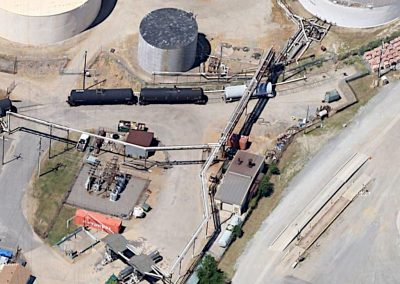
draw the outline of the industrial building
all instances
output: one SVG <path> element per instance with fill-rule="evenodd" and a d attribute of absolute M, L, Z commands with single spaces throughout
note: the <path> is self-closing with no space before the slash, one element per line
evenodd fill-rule
<path fill-rule="evenodd" d="M 99 13 L 102 4 L 102 0 L 2 0 L 0 3 L 0 36 L 11 41 L 28 44 L 36 45 L 53 43 L 65 40 L 80 33 L 89 27 L 94 21 Z"/>
<path fill-rule="evenodd" d="M 217 207 L 221 210 L 239 214 L 243 214 L 247 208 L 248 202 L 257 188 L 255 182 L 259 173 L 264 169 L 264 157 L 241 150 L 237 152 L 237 153 L 231 163 L 215 196 L 215 200 Z"/>
<path fill-rule="evenodd" d="M 370 28 L 375 27 L 389 23 L 399 18 L 400 14 L 400 1 L 396 0 L 339 0 L 341 1 L 333 0 L 298 0 L 304 7 L 307 10 L 312 14 L 332 24 L 339 26 L 351 28 Z"/>
<path fill-rule="evenodd" d="M 106 244 L 106 253 L 111 259 L 114 256 L 121 260 L 129 266 L 120 272 L 118 279 L 122 281 L 127 279 L 131 275 L 138 281 L 128 283 L 138 283 L 145 278 L 143 277 L 149 276 L 155 280 L 166 279 L 162 271 L 157 267 L 156 263 L 162 260 L 160 253 L 156 250 L 148 254 L 144 254 L 138 242 L 133 241 L 129 241 L 123 236 L 119 234 L 110 234 L 101 240 Z"/>
<path fill-rule="evenodd" d="M 150 73 L 158 71 L 179 72 L 185 72 L 193 67 L 196 57 L 198 33 L 198 26 L 193 14 L 185 11 L 174 8 L 164 8 L 153 11 L 145 16 L 140 24 L 139 42 L 138 51 L 138 61 L 141 67 L 146 71 Z"/>
<path fill-rule="evenodd" d="M 134 145 L 130 146 L 125 146 L 125 155 L 130 157 L 137 158 L 147 158 L 149 153 L 145 150 L 134 146 L 136 145 L 144 147 L 148 147 L 151 146 L 154 138 L 154 133 L 140 130 L 138 130 L 130 129 L 127 137 L 126 142 Z"/>
<path fill-rule="evenodd" d="M 25 267 L 18 263 L 15 263 L 11 264 L 7 264 L 1 267 L 0 268 L 0 283 L 9 284 L 26 284 L 31 283 L 30 278 L 31 280 L 31 274 L 28 268 Z"/>

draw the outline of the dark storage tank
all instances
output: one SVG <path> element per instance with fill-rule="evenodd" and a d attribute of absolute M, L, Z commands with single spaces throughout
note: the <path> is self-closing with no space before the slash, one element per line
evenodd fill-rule
<path fill-rule="evenodd" d="M 194 14 L 175 8 L 163 8 L 151 12 L 144 17 L 140 24 L 138 51 L 138 61 L 140 66 L 146 71 L 150 73 L 159 71 L 174 72 L 184 72 L 190 70 L 195 62 L 198 38 L 198 26 Z"/>
<path fill-rule="evenodd" d="M 204 93 L 203 88 L 143 88 L 140 93 L 139 104 L 143 105 L 150 104 L 207 104 L 208 98 Z"/>
<path fill-rule="evenodd" d="M 128 88 L 123 89 L 96 89 L 76 90 L 72 90 L 69 97 L 67 101 L 70 106 L 89 105 L 101 105 L 122 104 L 126 104 L 131 105 L 137 103 L 137 98 L 134 94 L 133 90 Z"/>
<path fill-rule="evenodd" d="M 8 111 L 16 112 L 16 109 L 12 104 L 11 100 L 8 98 L 4 99 L 1 99 L 0 102 L 0 117 L 4 117 Z"/>

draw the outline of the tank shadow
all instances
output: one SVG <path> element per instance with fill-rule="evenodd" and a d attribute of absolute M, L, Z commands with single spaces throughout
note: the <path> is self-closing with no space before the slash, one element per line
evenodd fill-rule
<path fill-rule="evenodd" d="M 96 18 L 93 22 L 87 29 L 87 30 L 91 29 L 95 27 L 101 23 L 106 19 L 107 19 L 114 9 L 118 1 L 119 0 L 103 0 L 101 6 L 99 13 Z"/>
<path fill-rule="evenodd" d="M 205 34 L 199 32 L 198 36 L 197 45 L 196 58 L 194 63 L 192 67 L 192 69 L 200 66 L 200 64 L 207 61 L 211 53 L 211 45 Z"/>

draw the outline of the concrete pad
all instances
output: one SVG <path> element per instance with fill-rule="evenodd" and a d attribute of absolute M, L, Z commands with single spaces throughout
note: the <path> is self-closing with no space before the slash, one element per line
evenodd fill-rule
<path fill-rule="evenodd" d="M 371 177 L 365 174 L 363 174 L 349 187 L 343 195 L 343 197 L 351 201 L 358 195 L 360 191 L 361 191 L 370 183 L 371 179 Z"/>
<path fill-rule="evenodd" d="M 85 165 L 82 169 L 77 179 L 67 200 L 67 204 L 81 208 L 106 214 L 116 216 L 125 215 L 129 215 L 130 213 L 137 204 L 143 191 L 147 188 L 149 181 L 147 180 L 135 177 L 131 177 L 125 189 L 121 194 L 119 199 L 114 202 L 110 201 L 109 198 L 105 198 L 94 193 L 90 194 L 86 191 L 85 186 L 86 178 L 87 180 L 89 166 Z"/>
<path fill-rule="evenodd" d="M 320 210 L 348 179 L 368 160 L 368 156 L 357 153 L 352 156 L 350 160 L 346 162 L 328 183 L 324 187 L 321 191 L 307 206 L 291 223 L 278 237 L 272 244 L 271 249 L 283 251 L 303 229 Z"/>

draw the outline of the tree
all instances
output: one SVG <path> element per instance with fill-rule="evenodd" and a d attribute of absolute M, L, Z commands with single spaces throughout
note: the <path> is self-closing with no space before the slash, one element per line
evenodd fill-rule
<path fill-rule="evenodd" d="M 270 173 L 273 175 L 279 175 L 280 173 L 280 171 L 278 167 L 275 163 L 272 163 L 269 168 Z"/>
<path fill-rule="evenodd" d="M 201 263 L 201 264 L 197 270 L 197 275 L 199 278 L 199 284 L 224 284 L 225 282 L 225 277 L 224 273 L 220 270 L 218 268 L 216 260 L 211 256 L 210 255 L 206 255 L 203 259 Z"/>
<path fill-rule="evenodd" d="M 269 177 L 267 176 L 268 175 L 264 176 L 260 183 L 259 187 L 259 191 L 262 197 L 268 197 L 272 195 L 274 191 L 274 184 L 269 181 Z"/>
<path fill-rule="evenodd" d="M 235 225 L 232 232 L 235 239 L 237 238 L 241 238 L 243 235 L 243 231 L 240 225 Z"/>

